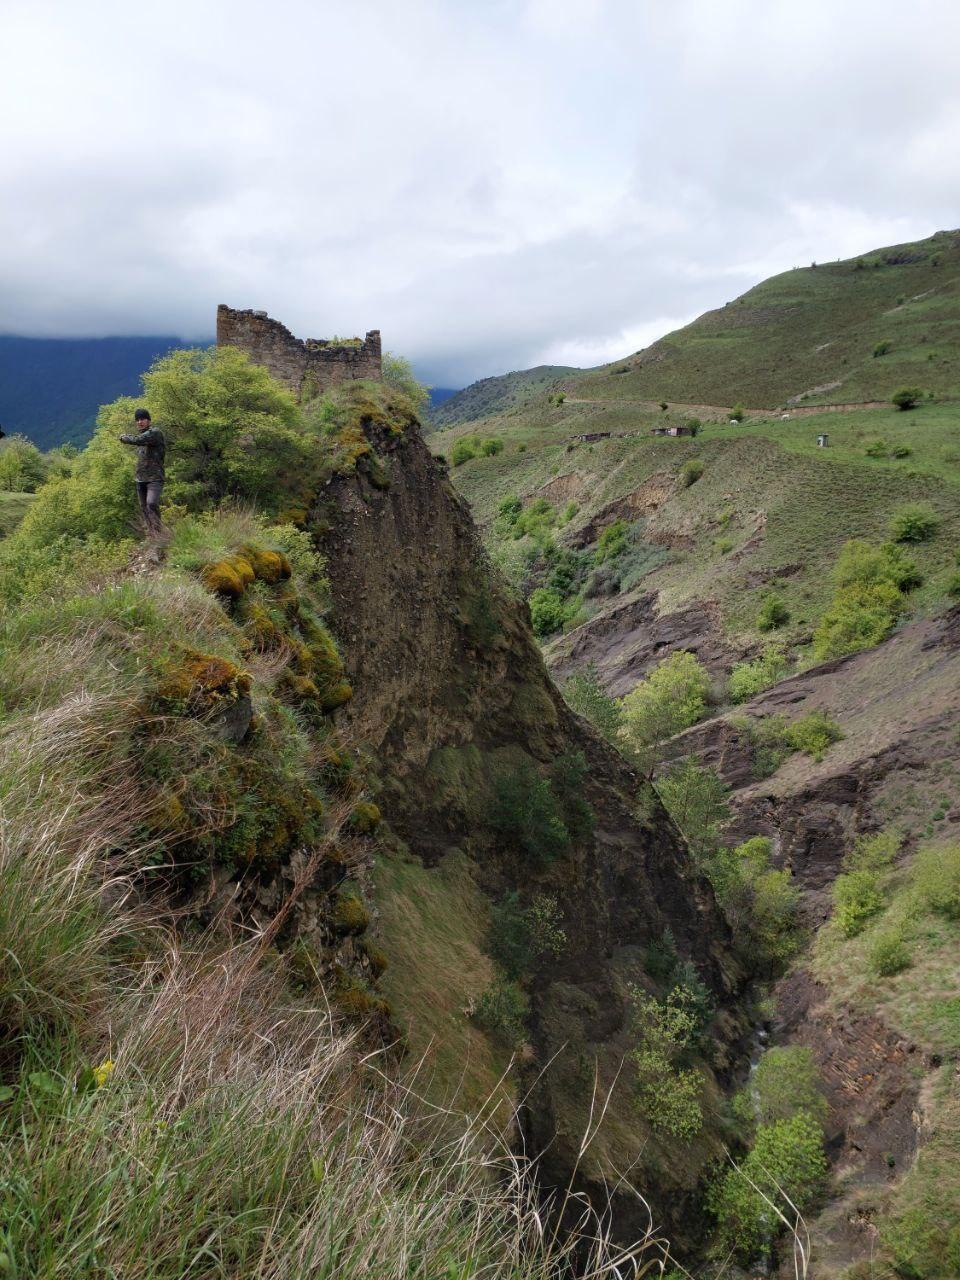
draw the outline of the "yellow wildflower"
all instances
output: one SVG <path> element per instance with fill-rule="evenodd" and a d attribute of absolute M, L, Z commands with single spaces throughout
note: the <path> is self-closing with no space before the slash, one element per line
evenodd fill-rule
<path fill-rule="evenodd" d="M 93 1075 L 96 1088 L 99 1088 L 107 1084 L 111 1079 L 114 1073 L 114 1064 L 112 1060 L 108 1059 L 93 1069 Z"/>

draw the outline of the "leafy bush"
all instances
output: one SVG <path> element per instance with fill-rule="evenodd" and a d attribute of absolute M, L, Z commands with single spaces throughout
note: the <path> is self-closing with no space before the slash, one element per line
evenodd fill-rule
<path fill-rule="evenodd" d="M 642 770 L 651 771 L 657 759 L 657 747 L 669 737 L 696 722 L 704 713 L 710 688 L 710 676 L 692 653 L 678 650 L 665 659 L 633 690 L 621 700 L 623 723 L 620 735 Z"/>
<path fill-rule="evenodd" d="M 906 606 L 902 593 L 919 585 L 922 580 L 914 562 L 894 542 L 875 546 L 862 540 L 850 540 L 843 546 L 831 574 L 835 589 L 831 603 L 814 633 L 814 652 L 818 658 L 838 657 L 878 644 L 890 633 Z"/>
<path fill-rule="evenodd" d="M 865 450 L 867 456 L 875 458 L 884 458 L 888 456 L 889 448 L 886 440 L 878 438 L 870 443 Z"/>
<path fill-rule="evenodd" d="M 491 829 L 506 843 L 531 860 L 536 867 L 548 864 L 564 853 L 570 846 L 570 832 L 564 820 L 562 807 L 552 788 L 549 780 L 541 776 L 533 764 L 525 761 L 520 764 L 503 765 L 494 778 L 494 795 L 490 818 Z"/>
<path fill-rule="evenodd" d="M 409 361 L 403 357 L 386 351 L 382 357 L 382 375 L 383 381 L 405 395 L 411 402 L 416 412 L 420 414 L 429 407 L 430 397 L 430 388 L 418 380 Z"/>
<path fill-rule="evenodd" d="M 888 542 L 876 546 L 863 540 L 853 539 L 844 544 L 831 571 L 831 581 L 837 589 L 852 586 L 870 586 L 880 584 L 893 584 L 898 590 L 909 591 L 922 582 L 915 563 L 900 546 Z"/>
<path fill-rule="evenodd" d="M 461 436 L 454 444 L 451 451 L 450 459 L 453 466 L 459 466 L 476 457 L 480 446 L 479 438 L 475 436 Z"/>
<path fill-rule="evenodd" d="M 714 770 L 703 767 L 695 758 L 691 757 L 676 765 L 656 783 L 656 789 L 664 806 L 683 834 L 694 855 L 702 859 L 714 850 L 719 840 L 720 828 L 729 817 L 729 789 Z"/>
<path fill-rule="evenodd" d="M 923 397 L 923 393 L 920 388 L 912 387 L 902 387 L 895 392 L 891 398 L 892 403 L 900 410 L 905 411 L 913 409 Z"/>
<path fill-rule="evenodd" d="M 733 548 L 734 544 L 731 538 L 724 537 L 715 539 L 714 546 L 717 551 L 720 555 L 727 555 Z"/>
<path fill-rule="evenodd" d="M 935 535 L 940 524 L 940 518 L 932 508 L 924 504 L 910 504 L 899 509 L 892 518 L 890 524 L 890 533 L 894 543 L 928 541 Z"/>
<path fill-rule="evenodd" d="M 886 902 L 878 874 L 869 870 L 855 870 L 838 876 L 833 885 L 833 918 L 842 933 L 849 938 L 860 933 L 871 918 L 884 910 Z"/>
<path fill-rule="evenodd" d="M 800 895 L 789 871 L 770 867 L 771 841 L 764 837 L 754 837 L 734 849 L 718 848 L 706 856 L 704 867 L 735 936 L 740 951 L 757 973 L 778 973 L 795 954 L 800 942 L 798 915 Z"/>
<path fill-rule="evenodd" d="M 891 449 L 891 456 L 896 459 L 903 459 L 912 455 L 912 450 L 909 446 L 903 445 L 897 445 Z"/>
<path fill-rule="evenodd" d="M 910 951 L 900 930 L 889 930 L 877 934 L 871 941 L 868 951 L 868 965 L 871 972 L 878 977 L 894 976 L 908 967 L 912 961 Z"/>
<path fill-rule="evenodd" d="M 568 621 L 579 611 L 579 599 L 567 600 L 553 587 L 536 588 L 531 594 L 528 602 L 530 610 L 532 627 L 537 636 L 546 636 L 561 630 Z"/>
<path fill-rule="evenodd" d="M 776 1046 L 767 1050 L 760 1058 L 752 1078 L 753 1108 L 757 1124 L 765 1126 L 789 1119 L 803 1110 L 822 1124 L 827 1120 L 828 1104 L 820 1085 L 820 1075 L 810 1047 Z"/>
<path fill-rule="evenodd" d="M 687 488 L 691 487 L 695 482 L 701 478 L 704 472 L 704 463 L 699 458 L 694 458 L 689 460 L 680 468 L 679 477 L 682 487 Z"/>
<path fill-rule="evenodd" d="M 740 703 L 748 700 L 778 681 L 786 672 L 788 665 L 783 649 L 776 645 L 768 645 L 758 658 L 735 664 L 729 677 L 728 692 L 730 699 L 735 703 Z"/>
<path fill-rule="evenodd" d="M 623 552 L 627 543 L 627 522 L 621 519 L 613 522 L 603 529 L 598 539 L 594 558 L 596 564 L 600 564 L 607 560 L 615 558 Z"/>
<path fill-rule="evenodd" d="M 804 753 L 819 761 L 830 746 L 844 738 L 839 725 L 822 712 L 814 711 L 792 722 L 785 730 L 786 743 L 794 750 Z"/>
<path fill-rule="evenodd" d="M 496 980 L 478 998 L 472 1011 L 472 1017 L 476 1024 L 513 1049 L 522 1044 L 526 1036 L 526 1020 L 529 1010 L 529 1001 L 520 986 L 513 980 L 501 978 Z"/>
<path fill-rule="evenodd" d="M 613 743 L 617 741 L 622 724 L 623 715 L 621 703 L 607 695 L 600 684 L 595 666 L 591 665 L 577 672 L 564 683 L 563 692 L 565 699 L 572 710 L 585 717 L 607 741 Z"/>
<path fill-rule="evenodd" d="M 48 463 L 38 448 L 25 436 L 14 434 L 0 441 L 0 490 L 7 492 L 30 493 L 35 492 L 43 483 L 47 477 Z"/>
<path fill-rule="evenodd" d="M 876 343 L 873 349 L 873 357 L 876 358 L 880 357 L 888 353 L 892 348 L 892 344 L 890 340 L 881 340 Z"/>
<path fill-rule="evenodd" d="M 892 866 L 903 841 L 901 834 L 895 828 L 889 828 L 873 834 L 858 837 L 849 853 L 844 856 L 843 864 L 844 870 L 886 871 Z"/>
<path fill-rule="evenodd" d="M 481 454 L 486 457 L 493 456 L 503 451 L 504 443 L 502 439 L 497 437 L 483 439 L 480 446 Z"/>
<path fill-rule="evenodd" d="M 743 421 L 745 416 L 745 410 L 742 403 L 737 403 L 732 409 L 730 413 L 730 419 L 739 423 Z"/>
<path fill-rule="evenodd" d="M 713 1187 L 708 1197 L 708 1207 L 717 1219 L 719 1245 L 745 1262 L 754 1259 L 783 1224 L 775 1206 L 779 1205 L 787 1220 L 793 1221 L 793 1212 L 785 1198 L 801 1213 L 809 1209 L 823 1188 L 828 1167 L 823 1148 L 823 1131 L 816 1118 L 802 1109 L 790 1118 L 759 1127 L 753 1147 L 740 1166 L 728 1170 Z"/>
<path fill-rule="evenodd" d="M 594 827 L 594 814 L 586 798 L 586 785 L 588 774 L 588 767 L 585 755 L 582 751 L 567 750 L 555 758 L 550 770 L 550 778 L 553 791 L 560 803 L 563 819 L 570 835 L 575 840 L 584 840 L 592 834 Z"/>
<path fill-rule="evenodd" d="M 776 629 L 786 624 L 790 618 L 790 611 L 780 596 L 771 593 L 764 601 L 757 616 L 756 625 L 759 630 L 766 632 Z"/>
<path fill-rule="evenodd" d="M 960 844 L 944 847 L 932 847 L 918 851 L 912 869 L 912 880 L 917 897 L 925 908 L 952 920 L 960 920 Z"/>
<path fill-rule="evenodd" d="M 536 895 L 528 907 L 523 906 L 517 891 L 511 891 L 492 909 L 489 936 L 490 955 L 500 966 L 508 979 L 517 980 L 528 973 L 537 959 L 545 955 L 556 957 L 562 953 L 566 943 L 566 935 L 561 924 L 561 913 L 556 899 L 547 895 Z"/>
<path fill-rule="evenodd" d="M 703 1085 L 699 1073 L 681 1065 L 698 1032 L 698 1019 L 694 1011 L 695 997 L 688 989 L 678 985 L 662 1001 L 635 986 L 631 992 L 633 1011 L 632 1029 L 640 1041 L 631 1056 L 636 1068 L 637 1105 L 653 1128 L 684 1140 L 691 1140 L 701 1131 L 704 1116 L 698 1099 Z"/>

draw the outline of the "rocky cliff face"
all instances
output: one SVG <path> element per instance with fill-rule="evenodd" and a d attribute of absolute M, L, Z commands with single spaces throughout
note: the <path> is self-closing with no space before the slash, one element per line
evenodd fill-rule
<path fill-rule="evenodd" d="M 589 1186 L 629 1169 L 634 1183 L 651 1201 L 660 1222 L 688 1236 L 695 1234 L 696 1188 L 705 1165 L 718 1151 L 718 1137 L 709 1127 L 689 1145 L 651 1133 L 636 1111 L 630 1065 L 630 983 L 653 987 L 643 968 L 644 949 L 671 930 L 681 958 L 691 960 L 718 1005 L 713 1069 L 704 1067 L 707 1092 L 732 1069 L 742 1028 L 729 1010 L 741 980 L 726 954 L 726 929 L 707 884 L 694 873 L 682 841 L 653 794 L 562 700 L 546 672 L 526 611 L 488 565 L 468 511 L 415 429 L 397 433 L 369 418 L 362 424 L 378 465 L 331 479 L 311 510 L 310 523 L 328 558 L 336 629 L 355 698 L 338 713 L 341 730 L 370 753 L 382 788 L 378 801 L 398 841 L 385 857 L 411 856 L 440 875 L 448 857 L 466 855 L 487 901 L 512 888 L 549 893 L 558 900 L 567 941 L 561 955 L 531 975 L 527 1115 L 528 1142 L 544 1152 L 544 1178 L 562 1183 L 574 1170 L 595 1084 L 611 1097 L 608 1120 L 579 1170 L 578 1181 Z M 593 824 L 553 861 L 535 859 L 489 823 L 497 777 L 548 769 L 570 752 L 582 753 L 588 767 L 577 791 L 594 812 Z M 621 1195 L 623 1233 L 643 1220 L 633 1195 Z"/>

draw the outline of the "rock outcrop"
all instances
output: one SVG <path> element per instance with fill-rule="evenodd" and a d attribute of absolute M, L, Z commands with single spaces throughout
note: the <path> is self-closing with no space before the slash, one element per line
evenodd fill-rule
<path fill-rule="evenodd" d="M 580 1139 L 587 1126 L 594 1086 L 611 1097 L 608 1119 L 578 1170 L 577 1180 L 606 1200 L 605 1180 L 626 1172 L 671 1231 L 692 1236 L 699 1179 L 720 1148 L 709 1123 L 700 1138 L 689 1144 L 654 1133 L 638 1114 L 628 1055 L 632 1047 L 630 985 L 652 985 L 643 968 L 644 950 L 670 930 L 681 958 L 690 960 L 717 1002 L 717 1049 L 712 1068 L 703 1066 L 708 1093 L 733 1065 L 742 1028 L 730 1009 L 742 979 L 729 958 L 726 929 L 708 884 L 696 874 L 682 840 L 653 793 L 565 704 L 547 674 L 524 607 L 490 568 L 468 511 L 415 429 L 397 433 L 368 420 L 362 426 L 387 476 L 375 485 L 363 472 L 334 476 L 317 500 L 309 520 L 327 557 L 338 637 L 356 697 L 337 714 L 341 730 L 371 754 L 382 786 L 378 801 L 399 841 L 427 867 L 440 867 L 453 850 L 470 856 L 480 886 L 491 899 L 511 889 L 549 893 L 559 903 L 567 942 L 560 957 L 540 965 L 530 981 L 527 1143 L 543 1153 L 544 1180 L 562 1185 L 577 1167 Z M 536 860 L 498 833 L 489 821 L 498 777 L 549 768 L 570 752 L 581 753 L 587 767 L 576 799 L 589 803 L 593 823 L 555 860 Z M 633 1192 L 616 1196 L 624 1235 L 646 1219 Z"/>

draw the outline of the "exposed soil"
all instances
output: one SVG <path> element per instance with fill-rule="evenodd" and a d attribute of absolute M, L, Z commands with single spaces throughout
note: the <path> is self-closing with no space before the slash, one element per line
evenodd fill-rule
<path fill-rule="evenodd" d="M 649 669 L 676 649 L 692 651 L 712 674 L 724 673 L 741 656 L 724 638 L 716 611 L 709 603 L 699 603 L 671 613 L 657 614 L 657 594 L 647 593 L 618 601 L 584 625 L 552 642 L 545 651 L 548 664 L 555 679 L 561 682 L 576 670 L 590 664 L 595 665 L 601 685 L 613 696 L 622 696 L 633 688 Z"/>

